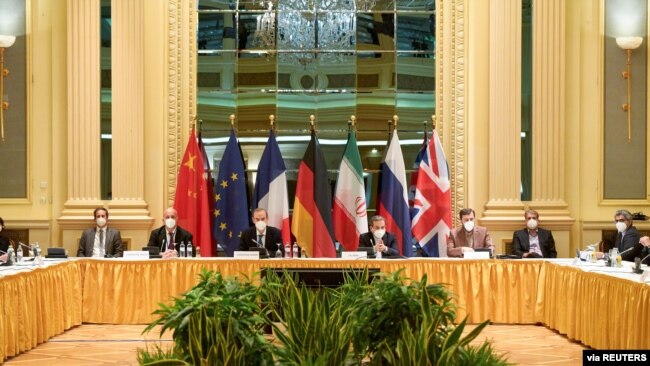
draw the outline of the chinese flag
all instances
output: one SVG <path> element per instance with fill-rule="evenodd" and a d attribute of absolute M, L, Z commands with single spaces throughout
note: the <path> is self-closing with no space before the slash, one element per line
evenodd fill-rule
<path fill-rule="evenodd" d="M 204 168 L 203 158 L 200 150 L 198 146 L 194 128 L 192 128 L 189 140 L 179 169 L 174 206 L 178 213 L 178 225 L 192 233 L 194 240 L 193 246 L 200 246 L 200 250 L 201 256 L 212 256 L 210 228 L 210 216 L 207 192 L 207 177 Z"/>

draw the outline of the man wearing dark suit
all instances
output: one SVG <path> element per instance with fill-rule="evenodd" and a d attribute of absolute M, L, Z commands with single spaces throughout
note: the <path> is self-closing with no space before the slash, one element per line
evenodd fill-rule
<path fill-rule="evenodd" d="M 359 247 L 373 247 L 376 252 L 381 252 L 382 256 L 399 256 L 398 243 L 395 236 L 385 230 L 385 219 L 381 216 L 377 215 L 370 218 L 370 231 L 359 236 Z"/>
<path fill-rule="evenodd" d="M 463 252 L 473 252 L 477 249 L 482 248 L 486 248 L 494 252 L 494 247 L 487 228 L 475 225 L 475 211 L 471 208 L 464 208 L 459 211 L 459 217 L 462 225 L 451 230 L 447 242 L 447 257 L 463 257 Z"/>
<path fill-rule="evenodd" d="M 5 264 L 8 260 L 8 256 L 7 252 L 10 245 L 10 243 L 8 239 L 2 236 L 0 236 L 0 264 Z M 4 228 L 4 222 L 2 218 L 0 216 L 0 233 Z"/>
<path fill-rule="evenodd" d="M 109 215 L 107 209 L 99 207 L 94 210 L 95 227 L 87 229 L 82 233 L 77 254 L 78 257 L 88 257 L 103 258 L 106 256 L 117 257 L 121 257 L 123 252 L 123 244 L 119 230 L 107 227 L 107 222 Z"/>
<path fill-rule="evenodd" d="M 641 255 L 644 246 L 640 242 L 640 236 L 637 230 L 633 225 L 633 221 L 631 213 L 627 210 L 618 210 L 615 214 L 615 224 L 618 232 L 615 240 L 614 247 L 618 249 L 619 253 L 623 253 L 621 256 L 622 260 L 629 261 L 634 261 L 634 258 Z"/>
<path fill-rule="evenodd" d="M 551 231 L 540 228 L 538 226 L 539 215 L 537 211 L 530 209 L 525 212 L 526 229 L 518 230 L 513 233 L 513 254 L 523 258 L 556 258 L 557 256 L 554 239 Z"/>
<path fill-rule="evenodd" d="M 177 246 L 183 243 L 186 245 L 193 240 L 192 234 L 177 225 L 178 214 L 174 208 L 170 207 L 165 210 L 163 216 L 164 225 L 152 231 L 147 246 L 160 248 L 163 258 L 169 258 L 178 256 Z M 195 248 L 192 252 L 193 258 L 196 254 Z"/>
<path fill-rule="evenodd" d="M 253 211 L 252 220 L 254 225 L 243 231 L 240 238 L 239 251 L 246 251 L 250 248 L 259 247 L 265 247 L 270 257 L 275 257 L 275 253 L 279 248 L 284 257 L 284 245 L 276 245 L 282 242 L 281 230 L 277 228 L 267 225 L 268 216 L 266 210 L 262 208 L 257 208 Z"/>

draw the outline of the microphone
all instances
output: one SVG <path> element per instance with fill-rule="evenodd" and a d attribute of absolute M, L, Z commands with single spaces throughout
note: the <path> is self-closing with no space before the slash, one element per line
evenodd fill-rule
<path fill-rule="evenodd" d="M 647 255 L 641 259 L 639 264 L 642 264 L 645 260 L 646 262 L 646 259 L 650 258 L 650 254 Z"/>

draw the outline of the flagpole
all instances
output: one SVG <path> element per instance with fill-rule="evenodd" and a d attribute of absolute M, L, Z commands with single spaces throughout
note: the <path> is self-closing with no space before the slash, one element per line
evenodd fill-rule
<path fill-rule="evenodd" d="M 231 114 L 229 117 L 230 121 L 231 129 L 234 129 L 235 114 Z"/>
<path fill-rule="evenodd" d="M 310 129 L 312 132 L 316 132 L 315 123 L 315 116 L 313 114 L 309 116 L 310 122 Z"/>
<path fill-rule="evenodd" d="M 348 133 L 353 132 L 351 131 L 356 130 L 356 117 L 355 115 L 351 115 L 350 119 L 348 122 Z"/>
<path fill-rule="evenodd" d="M 436 127 L 436 115 L 431 115 L 432 129 L 432 131 L 435 131 Z"/>
<path fill-rule="evenodd" d="M 197 116 L 196 115 L 192 115 L 191 117 L 190 124 L 190 130 L 191 130 L 195 127 L 197 119 Z"/>
<path fill-rule="evenodd" d="M 274 131 L 276 131 L 276 128 L 275 117 L 272 113 L 270 116 L 269 114 L 270 125 L 270 129 Z"/>

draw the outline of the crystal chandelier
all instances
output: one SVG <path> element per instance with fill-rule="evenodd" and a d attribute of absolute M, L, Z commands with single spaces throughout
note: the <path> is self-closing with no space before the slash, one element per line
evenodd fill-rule
<path fill-rule="evenodd" d="M 295 60 L 304 65 L 318 59 L 324 62 L 338 62 L 341 57 L 354 51 L 356 28 L 356 10 L 371 10 L 375 5 L 377 0 L 279 0 L 277 11 L 273 10 L 273 3 L 269 1 L 264 14 L 257 16 L 257 25 L 253 40 L 255 47 L 271 49 L 277 48 L 282 51 L 280 55 L 281 62 L 290 62 Z M 276 35 L 276 18 L 277 20 L 277 38 Z"/>

